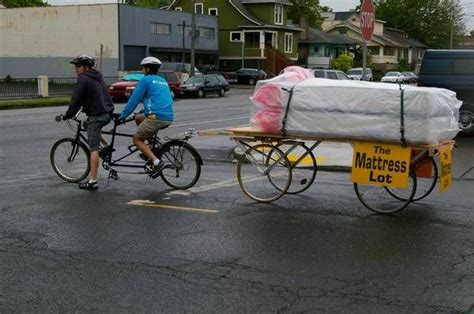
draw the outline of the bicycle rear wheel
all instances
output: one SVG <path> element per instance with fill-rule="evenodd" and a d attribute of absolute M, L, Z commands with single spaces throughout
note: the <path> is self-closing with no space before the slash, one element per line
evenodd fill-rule
<path fill-rule="evenodd" d="M 412 200 L 415 194 L 417 186 L 417 180 L 415 174 L 410 172 L 408 186 L 406 189 L 398 188 L 390 188 L 390 190 L 398 195 L 403 195 L 403 198 L 398 199 L 393 197 L 392 193 L 389 193 L 386 187 L 382 186 L 377 186 L 354 183 L 354 188 L 357 196 L 363 205 L 368 208 L 368 209 L 380 214 L 393 214 L 405 208 Z"/>
<path fill-rule="evenodd" d="M 89 158 L 90 154 L 89 150 L 85 144 L 73 138 L 65 138 L 57 141 L 52 147 L 50 153 L 50 161 L 54 171 L 62 179 L 69 182 L 78 182 L 86 178 L 90 170 L 90 160 Z"/>
<path fill-rule="evenodd" d="M 188 143 L 180 141 L 170 141 L 172 142 L 165 143 L 157 154 L 161 160 L 165 165 L 160 175 L 164 182 L 173 189 L 188 189 L 195 185 L 199 179 L 201 172 L 202 159 L 196 150 Z"/>
<path fill-rule="evenodd" d="M 410 169 L 415 173 L 417 180 L 416 192 L 412 200 L 413 201 L 418 201 L 426 197 L 432 192 L 436 185 L 438 177 L 438 171 L 436 163 L 433 157 L 430 157 L 422 162 L 415 165 L 414 169 Z M 391 188 L 387 187 L 387 192 L 391 194 L 395 198 L 401 200 L 406 200 L 406 194 L 399 194 L 399 191 Z M 423 168 L 426 163 L 431 173 L 418 174 L 418 168 Z"/>

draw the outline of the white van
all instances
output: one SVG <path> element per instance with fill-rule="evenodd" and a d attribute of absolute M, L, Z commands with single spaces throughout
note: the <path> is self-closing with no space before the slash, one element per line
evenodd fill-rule
<path fill-rule="evenodd" d="M 351 68 L 353 69 L 349 69 L 347 72 L 348 77 L 353 80 L 362 80 L 362 78 L 363 68 Z M 370 68 L 366 68 L 366 79 L 367 81 L 371 81 L 373 80 L 372 71 Z"/>

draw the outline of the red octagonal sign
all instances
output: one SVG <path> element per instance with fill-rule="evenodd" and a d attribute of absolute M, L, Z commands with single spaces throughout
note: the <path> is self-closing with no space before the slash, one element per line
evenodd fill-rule
<path fill-rule="evenodd" d="M 364 0 L 361 7 L 360 16 L 360 27 L 362 32 L 362 36 L 365 41 L 370 41 L 372 38 L 374 27 L 375 13 L 373 5 L 371 0 Z"/>

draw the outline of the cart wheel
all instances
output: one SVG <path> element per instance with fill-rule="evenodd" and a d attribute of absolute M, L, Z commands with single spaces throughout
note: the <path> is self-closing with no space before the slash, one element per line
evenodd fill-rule
<path fill-rule="evenodd" d="M 416 192 L 412 200 L 413 201 L 418 201 L 424 198 L 430 194 L 434 189 L 436 185 L 438 177 L 438 169 L 435 161 L 433 157 L 429 157 L 425 162 L 430 163 L 431 174 L 418 174 L 416 167 L 420 168 L 423 167 L 424 163 L 418 163 L 415 167 L 414 173 L 415 172 L 417 184 L 416 188 Z M 387 192 L 397 199 L 402 201 L 406 201 L 406 194 L 402 194 L 400 195 L 398 190 L 392 188 L 386 187 Z"/>
<path fill-rule="evenodd" d="M 354 188 L 357 196 L 363 205 L 368 208 L 368 209 L 380 214 L 393 214 L 405 208 L 412 200 L 416 192 L 417 182 L 416 177 L 413 172 L 410 172 L 408 186 L 406 189 L 396 188 L 390 188 L 390 190 L 397 195 L 404 195 L 403 199 L 394 198 L 392 194 L 388 193 L 388 189 L 383 186 L 376 186 L 354 183 Z"/>
<path fill-rule="evenodd" d="M 246 150 L 239 160 L 237 167 L 237 176 L 239 184 L 243 192 L 250 198 L 259 202 L 271 202 L 276 200 L 285 194 L 291 184 L 292 174 L 289 161 L 279 149 L 271 145 L 265 144 L 259 144 Z"/>
<path fill-rule="evenodd" d="M 317 173 L 317 164 L 315 156 L 309 148 L 305 144 L 301 142 L 287 157 L 290 163 L 292 172 L 292 179 L 291 184 L 286 193 L 289 194 L 298 194 L 308 189 L 314 181 Z M 278 143 L 276 147 L 286 154 L 286 152 L 294 145 L 291 143 L 287 143 L 283 142 Z M 297 164 L 298 159 L 305 154 L 305 157 Z M 275 183 L 275 187 L 281 190 L 281 188 Z"/>

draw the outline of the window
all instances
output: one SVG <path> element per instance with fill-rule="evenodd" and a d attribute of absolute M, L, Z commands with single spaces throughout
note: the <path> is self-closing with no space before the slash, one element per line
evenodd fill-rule
<path fill-rule="evenodd" d="M 384 56 L 395 56 L 395 52 L 396 52 L 395 48 L 391 47 L 385 47 L 384 50 Z"/>
<path fill-rule="evenodd" d="M 380 52 L 380 47 L 369 47 L 370 54 L 374 56 L 378 56 Z"/>
<path fill-rule="evenodd" d="M 283 23 L 283 6 L 279 4 L 276 4 L 274 8 L 274 18 L 275 24 L 282 25 Z"/>
<path fill-rule="evenodd" d="M 241 32 L 230 32 L 230 42 L 241 42 L 242 40 L 242 36 Z"/>
<path fill-rule="evenodd" d="M 285 49 L 285 53 L 292 53 L 293 51 L 293 34 L 291 33 L 285 33 L 285 43 L 284 47 Z"/>
<path fill-rule="evenodd" d="M 170 24 L 158 23 L 153 23 L 152 21 L 151 26 L 151 33 L 154 34 L 170 34 L 171 32 L 171 26 Z"/>
<path fill-rule="evenodd" d="M 327 78 L 329 79 L 333 79 L 337 80 L 337 74 L 334 72 L 328 72 L 327 74 Z"/>
<path fill-rule="evenodd" d="M 216 8 L 209 8 L 208 10 L 208 14 L 212 16 L 218 16 L 218 9 Z"/>
<path fill-rule="evenodd" d="M 204 13 L 204 8 L 203 3 L 195 3 L 195 13 L 198 14 L 203 15 Z"/>
<path fill-rule="evenodd" d="M 182 12 L 182 10 L 183 12 L 182 7 L 175 7 L 175 11 L 177 11 Z"/>
<path fill-rule="evenodd" d="M 204 38 L 213 39 L 214 37 L 214 30 L 213 28 L 201 27 L 199 29 L 199 36 Z"/>
<path fill-rule="evenodd" d="M 472 75 L 474 67 L 474 60 L 472 59 L 455 59 L 453 63 L 453 74 L 458 75 Z"/>

